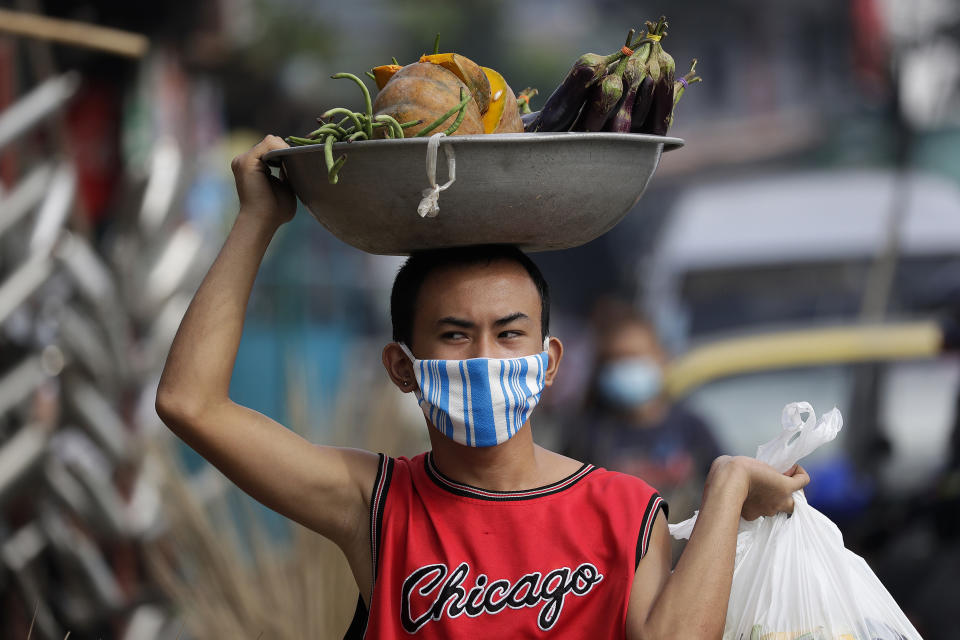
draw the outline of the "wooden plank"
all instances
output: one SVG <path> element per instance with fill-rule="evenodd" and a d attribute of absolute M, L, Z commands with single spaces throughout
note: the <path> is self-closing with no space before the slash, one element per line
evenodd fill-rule
<path fill-rule="evenodd" d="M 43 39 L 63 44 L 99 50 L 126 57 L 141 58 L 149 48 L 149 39 L 143 35 L 81 22 L 47 17 L 40 15 L 4 9 L 0 9 L 0 31 L 14 35 Z"/>

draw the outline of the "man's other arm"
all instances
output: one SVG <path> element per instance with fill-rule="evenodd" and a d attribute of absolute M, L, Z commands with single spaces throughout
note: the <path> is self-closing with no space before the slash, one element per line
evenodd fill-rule
<path fill-rule="evenodd" d="M 753 459 L 722 456 L 714 462 L 707 479 L 700 511 L 692 534 L 672 574 L 670 534 L 662 511 L 657 515 L 648 551 L 637 567 L 628 609 L 626 635 L 629 640 L 660 640 L 680 638 L 695 638 L 699 640 L 720 639 L 723 632 L 733 574 L 738 527 L 741 515 L 748 520 L 781 512 L 793 512 L 792 493 L 806 485 L 809 478 L 802 468 L 796 467 L 786 474 L 779 474 L 771 467 Z"/>

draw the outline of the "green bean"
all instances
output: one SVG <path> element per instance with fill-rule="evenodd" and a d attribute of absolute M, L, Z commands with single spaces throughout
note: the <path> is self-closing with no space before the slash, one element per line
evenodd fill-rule
<path fill-rule="evenodd" d="M 376 76 L 371 72 L 373 71 L 367 71 L 366 74 L 370 79 L 376 81 Z"/>
<path fill-rule="evenodd" d="M 462 122 L 465 116 L 466 108 L 466 100 L 462 104 L 461 109 L 456 120 L 454 122 L 448 129 L 444 131 L 444 135 L 451 135 L 458 129 Z M 461 88 L 461 97 L 463 92 Z"/>
<path fill-rule="evenodd" d="M 402 130 L 424 123 L 422 119 L 417 119 L 419 120 L 404 122 L 406 123 L 399 123 Z M 390 127 L 393 128 L 391 124 L 385 121 L 375 121 L 373 124 L 374 129 L 386 127 Z"/>
<path fill-rule="evenodd" d="M 323 116 L 321 116 L 316 118 L 317 123 L 321 125 L 334 124 L 344 130 L 346 124 L 351 121 L 351 117 L 346 117 L 337 123 L 327 122 Z"/>
<path fill-rule="evenodd" d="M 345 163 L 347 156 L 343 154 L 334 164 L 333 168 L 328 172 L 328 180 L 330 180 L 331 184 L 336 184 L 338 181 L 338 173 L 339 171 Z"/>
<path fill-rule="evenodd" d="M 366 131 L 357 131 L 351 135 L 347 138 L 347 142 L 353 142 L 357 140 L 367 139 Z"/>
<path fill-rule="evenodd" d="M 328 136 L 325 141 L 324 146 L 324 153 L 325 159 L 328 169 L 328 182 L 331 184 L 337 184 L 339 179 L 338 173 L 346 161 L 346 155 L 342 155 L 334 162 L 333 157 L 332 148 L 334 140 L 333 136 Z"/>
<path fill-rule="evenodd" d="M 324 143 L 324 156 L 327 168 L 328 168 L 328 180 L 330 184 L 336 184 L 338 181 L 338 177 L 334 172 L 335 160 L 334 162 L 332 148 L 334 141 L 334 136 L 326 136 Z"/>
<path fill-rule="evenodd" d="M 414 137 L 424 137 L 429 133 L 439 126 L 449 118 L 459 111 L 462 113 L 458 117 L 457 127 L 462 120 L 465 113 L 465 108 L 468 101 L 473 98 L 469 94 L 464 99 L 464 92 L 462 88 L 460 90 L 461 102 L 456 106 L 440 117 L 435 121 L 417 133 Z"/>
<path fill-rule="evenodd" d="M 305 146 L 310 145 L 321 144 L 321 141 L 293 136 L 289 136 L 284 140 L 293 146 Z"/>
<path fill-rule="evenodd" d="M 386 114 L 382 114 L 375 117 L 378 122 L 384 122 L 390 125 L 392 136 L 390 137 L 403 138 L 404 136 L 404 131 L 398 121 L 391 116 Z"/>
<path fill-rule="evenodd" d="M 395 65 L 400 66 L 400 64 L 397 59 L 396 57 L 392 57 L 392 63 Z"/>
<path fill-rule="evenodd" d="M 364 127 L 368 137 L 372 137 L 372 123 L 373 115 L 372 104 L 370 94 L 368 89 L 363 81 L 355 75 L 348 73 L 338 73 L 331 76 L 334 79 L 351 79 L 360 87 L 364 97 L 367 117 Z"/>
<path fill-rule="evenodd" d="M 346 131 L 337 125 L 332 123 L 327 123 L 306 136 L 311 139 L 316 139 L 321 137 L 325 134 L 330 134 L 335 135 L 338 139 L 343 137 L 346 135 Z"/>
<path fill-rule="evenodd" d="M 362 123 L 363 114 L 358 113 L 342 107 L 337 107 L 329 110 L 322 114 L 321 118 L 327 119 L 337 115 L 345 114 L 346 118 L 351 121 L 356 129 L 359 130 L 364 128 L 363 121 Z"/>
<path fill-rule="evenodd" d="M 387 139 L 393 139 L 395 136 L 393 132 L 393 127 L 390 123 L 384 122 L 374 122 L 372 125 L 375 131 L 382 129 L 384 130 L 384 134 Z"/>

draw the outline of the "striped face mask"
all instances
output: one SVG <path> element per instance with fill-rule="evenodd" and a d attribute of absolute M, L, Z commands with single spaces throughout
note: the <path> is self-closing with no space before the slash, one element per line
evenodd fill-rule
<path fill-rule="evenodd" d="M 502 444 L 514 436 L 525 423 L 539 400 L 545 385 L 545 374 L 548 363 L 547 340 L 545 339 L 543 353 L 511 359 L 476 358 L 464 360 L 417 360 L 405 345 L 400 345 L 412 362 L 419 389 L 415 392 L 420 406 L 427 419 L 444 435 L 465 446 L 486 447 Z"/>

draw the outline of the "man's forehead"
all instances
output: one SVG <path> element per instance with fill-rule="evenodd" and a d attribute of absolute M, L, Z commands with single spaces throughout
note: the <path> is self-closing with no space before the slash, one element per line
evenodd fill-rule
<path fill-rule="evenodd" d="M 418 297 L 417 309 L 441 317 L 459 312 L 477 313 L 482 311 L 493 315 L 523 313 L 532 318 L 539 318 L 541 301 L 536 286 L 524 267 L 516 262 L 508 260 L 496 260 L 488 263 L 446 266 L 429 274 L 422 284 Z"/>
<path fill-rule="evenodd" d="M 645 324 L 637 323 L 625 323 L 609 332 L 605 339 L 601 341 L 600 350 L 602 355 L 609 357 L 631 354 L 656 354 L 660 348 L 656 335 L 651 327 Z"/>

